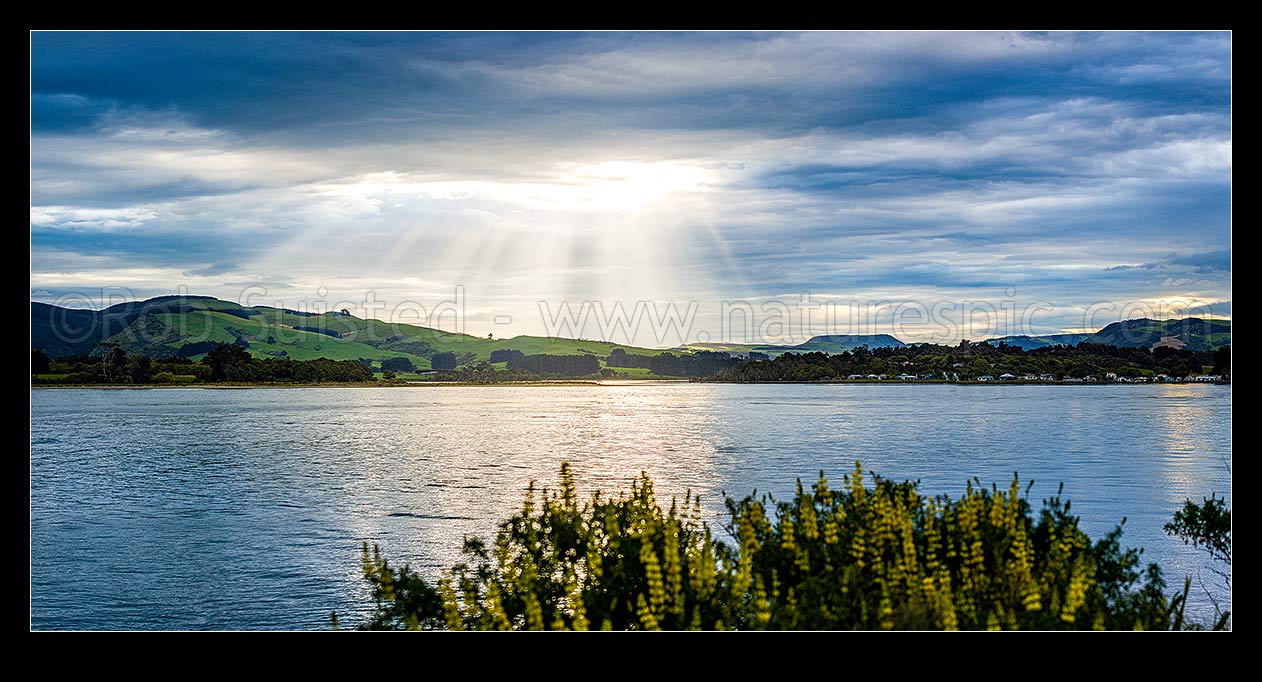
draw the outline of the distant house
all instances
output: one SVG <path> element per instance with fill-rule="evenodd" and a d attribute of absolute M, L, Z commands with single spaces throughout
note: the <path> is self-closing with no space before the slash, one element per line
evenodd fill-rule
<path fill-rule="evenodd" d="M 932 373 L 927 373 L 921 376 L 921 378 L 925 380 L 932 380 L 934 377 Z"/>
<path fill-rule="evenodd" d="M 1067 376 L 1062 379 L 1063 382 L 1068 383 L 1083 383 L 1084 379 L 1072 377 Z"/>
<path fill-rule="evenodd" d="M 918 376 L 910 374 L 899 374 L 896 378 L 903 381 L 916 380 Z"/>
<path fill-rule="evenodd" d="M 1038 379 L 1037 375 L 1030 373 L 1026 373 L 1021 376 L 1021 380 L 1028 381 L 1032 381 Z"/>
<path fill-rule="evenodd" d="M 1083 378 L 1083 380 L 1088 383 L 1094 383 L 1098 382 L 1098 379 L 1093 376 L 1089 375 Z"/>
<path fill-rule="evenodd" d="M 1004 373 L 997 378 L 1001 381 L 1007 381 L 1016 379 L 1015 375 L 1008 373 Z"/>
<path fill-rule="evenodd" d="M 847 376 L 847 380 L 861 380 L 865 378 L 865 375 L 861 374 L 851 374 Z"/>
<path fill-rule="evenodd" d="M 1107 372 L 1105 376 L 1105 381 L 1117 381 L 1118 377 L 1117 373 L 1113 372 Z"/>
<path fill-rule="evenodd" d="M 990 382 L 995 380 L 994 376 L 988 375 L 978 376 L 977 381 L 982 382 Z"/>
<path fill-rule="evenodd" d="M 1039 374 L 1039 380 L 1046 381 L 1056 381 L 1056 376 L 1049 373 Z"/>
<path fill-rule="evenodd" d="M 960 363 L 956 362 L 958 363 L 953 363 L 952 366 L 954 368 L 961 368 L 964 366 L 963 363 Z"/>

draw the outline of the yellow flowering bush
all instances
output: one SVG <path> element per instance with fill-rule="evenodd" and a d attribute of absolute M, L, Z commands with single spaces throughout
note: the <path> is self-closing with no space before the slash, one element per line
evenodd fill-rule
<path fill-rule="evenodd" d="M 808 490 L 799 482 L 793 500 L 778 502 L 768 496 L 726 500 L 730 521 L 724 528 L 729 538 L 718 540 L 702 520 L 700 501 L 690 494 L 663 510 L 645 473 L 620 497 L 595 496 L 580 505 L 570 465 L 562 464 L 558 491 L 529 489 L 520 512 L 501 524 L 493 545 L 468 537 L 463 548 L 470 561 L 454 566 L 431 584 L 408 566 L 393 568 L 376 547 L 363 546 L 363 573 L 372 587 L 375 610 L 361 629 L 1101 629 L 1179 629 L 1187 592 L 1168 598 L 1159 566 L 1150 565 L 1140 574 L 1137 550 L 1120 548 L 1121 526 L 1093 543 L 1058 495 L 1046 501 L 1036 517 L 1015 478 L 1006 490 L 970 486 L 959 500 L 921 496 L 914 482 L 896 483 L 873 475 L 870 489 L 859 463 L 835 490 L 822 475 Z"/>

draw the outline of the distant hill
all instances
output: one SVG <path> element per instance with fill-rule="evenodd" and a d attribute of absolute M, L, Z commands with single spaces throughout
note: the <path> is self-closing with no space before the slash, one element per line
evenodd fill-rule
<path fill-rule="evenodd" d="M 1177 320 L 1154 320 L 1146 318 L 1139 318 L 1110 324 L 1093 334 L 1059 334 L 1035 336 L 1022 335 L 993 338 L 978 343 L 997 345 L 1001 342 L 1027 350 L 1054 345 L 1074 345 L 1085 342 L 1124 347 L 1143 347 L 1151 349 L 1162 346 L 1185 348 L 1195 351 L 1213 350 L 1231 343 L 1231 320 L 1192 318 L 1185 318 Z"/>
<path fill-rule="evenodd" d="M 874 334 L 872 335 L 827 335 L 814 337 L 800 345 L 787 347 L 786 350 L 797 352 L 805 352 L 820 351 L 830 353 L 838 353 L 864 346 L 874 349 L 888 347 L 906 347 L 905 343 L 889 334 Z"/>
<path fill-rule="evenodd" d="M 1119 346 L 1156 348 L 1162 346 L 1185 348 L 1195 351 L 1213 350 L 1231 343 L 1231 325 L 1230 320 L 1194 318 L 1187 318 L 1176 320 L 1154 320 L 1146 318 L 1140 318 L 1110 324 L 1084 340 L 1088 342 Z"/>
<path fill-rule="evenodd" d="M 429 369 L 432 354 L 449 351 L 455 354 L 459 364 L 489 359 L 492 351 L 515 349 L 527 354 L 592 355 L 604 358 L 616 347 L 635 354 L 655 355 L 663 351 L 605 342 L 531 336 L 495 340 L 405 324 L 392 324 L 336 312 L 319 314 L 265 306 L 244 307 L 232 302 L 201 296 L 167 296 L 122 304 L 97 311 L 64 308 L 36 302 L 31 302 L 31 346 L 54 358 L 95 353 L 102 342 L 116 343 L 129 353 L 159 358 L 177 355 L 198 359 L 215 343 L 231 343 L 243 346 L 255 357 L 286 357 L 300 361 L 322 357 L 339 360 L 364 358 L 374 360 L 398 357 L 408 358 L 420 369 Z"/>
<path fill-rule="evenodd" d="M 1008 336 L 989 339 L 976 343 L 988 343 L 996 346 L 1003 343 L 1007 345 L 1019 347 L 1023 350 L 1029 350 L 1048 346 L 1061 345 L 1073 346 L 1093 335 L 1080 333 L 1078 334 L 1064 334 L 1042 335 L 1037 336 L 1023 335 Z"/>
<path fill-rule="evenodd" d="M 903 347 L 907 345 L 897 338 L 887 334 L 874 334 L 870 335 L 825 335 L 813 337 L 802 344 L 792 345 L 743 344 L 725 343 L 694 343 L 682 347 L 676 350 L 705 350 L 727 352 L 738 355 L 745 355 L 751 352 L 762 353 L 773 357 L 785 353 L 823 352 L 833 354 L 844 352 L 863 346 L 873 349 L 885 347 Z"/>

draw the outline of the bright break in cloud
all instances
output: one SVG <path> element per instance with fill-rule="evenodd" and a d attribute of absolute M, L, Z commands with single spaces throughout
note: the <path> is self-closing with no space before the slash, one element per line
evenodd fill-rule
<path fill-rule="evenodd" d="M 896 329 L 905 340 L 980 338 L 965 320 L 954 330 L 907 313 L 967 303 L 1035 310 L 1027 334 L 1073 330 L 1146 312 L 1230 316 L 1231 34 L 1169 33 L 646 33 L 35 33 L 31 37 L 31 299 L 49 301 L 189 293 L 299 307 L 314 301 L 380 301 L 379 318 L 405 300 L 431 307 L 462 291 L 465 331 L 477 334 L 547 333 L 561 306 L 693 308 L 688 340 L 720 340 L 723 302 L 747 302 L 763 317 L 778 304 L 819 311 L 807 324 L 763 332 L 797 339 L 824 331 L 881 333 Z M 643 324 L 617 340 L 673 346 Z M 873 307 L 872 328 L 856 329 Z M 601 335 L 595 323 L 575 335 Z"/>

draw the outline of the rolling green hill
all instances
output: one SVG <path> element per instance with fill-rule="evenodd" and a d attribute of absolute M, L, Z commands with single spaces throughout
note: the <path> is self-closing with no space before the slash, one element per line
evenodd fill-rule
<path fill-rule="evenodd" d="M 1176 320 L 1154 320 L 1146 318 L 1140 318 L 1110 324 L 1089 337 L 1084 341 L 1101 344 L 1136 347 L 1149 347 L 1168 346 L 1196 351 L 1213 350 L 1231 343 L 1231 320 L 1215 319 L 1187 318 Z"/>
<path fill-rule="evenodd" d="M 123 303 L 98 311 L 66 308 L 31 302 L 31 346 L 53 358 L 94 353 L 102 342 L 116 343 L 129 353 L 159 358 L 177 355 L 198 359 L 215 343 L 234 343 L 245 347 L 255 357 L 286 357 L 300 361 L 323 357 L 337 360 L 407 358 L 420 369 L 428 369 L 434 353 L 452 352 L 460 365 L 490 359 L 492 351 L 514 349 L 526 354 L 576 355 L 589 354 L 602 359 L 618 348 L 637 355 L 655 355 L 665 351 L 597 341 L 531 336 L 491 339 L 409 325 L 362 319 L 341 311 L 320 314 L 263 306 L 248 307 L 205 296 L 165 296 L 142 301 Z M 1195 351 L 1216 349 L 1231 342 L 1230 320 L 1187 318 L 1180 320 L 1137 319 L 1113 323 L 1095 333 L 1008 337 L 988 340 L 993 344 L 1000 340 L 1027 348 L 1084 341 L 1128 347 L 1182 346 Z M 903 342 L 888 334 L 818 336 L 796 346 L 716 343 L 690 344 L 675 351 L 711 350 L 743 355 L 752 351 L 773 355 L 819 351 L 835 354 L 866 344 L 869 348 L 905 346 Z"/>
<path fill-rule="evenodd" d="M 603 358 L 616 348 L 640 355 L 655 355 L 662 351 L 605 342 L 531 336 L 495 340 L 416 326 L 361 319 L 341 312 L 317 314 L 264 306 L 246 307 L 209 297 L 171 296 L 117 305 L 98 311 L 63 308 L 32 302 L 32 347 L 54 357 L 92 354 L 102 342 L 118 343 L 128 353 L 160 358 L 178 354 L 198 360 L 213 343 L 233 343 L 244 346 L 255 357 L 286 357 L 300 361 L 322 357 L 338 360 L 407 357 L 420 369 L 429 369 L 432 354 L 452 351 L 460 365 L 489 359 L 493 350 L 516 349 L 527 355 L 540 354 L 566 355 L 589 354 Z"/>

